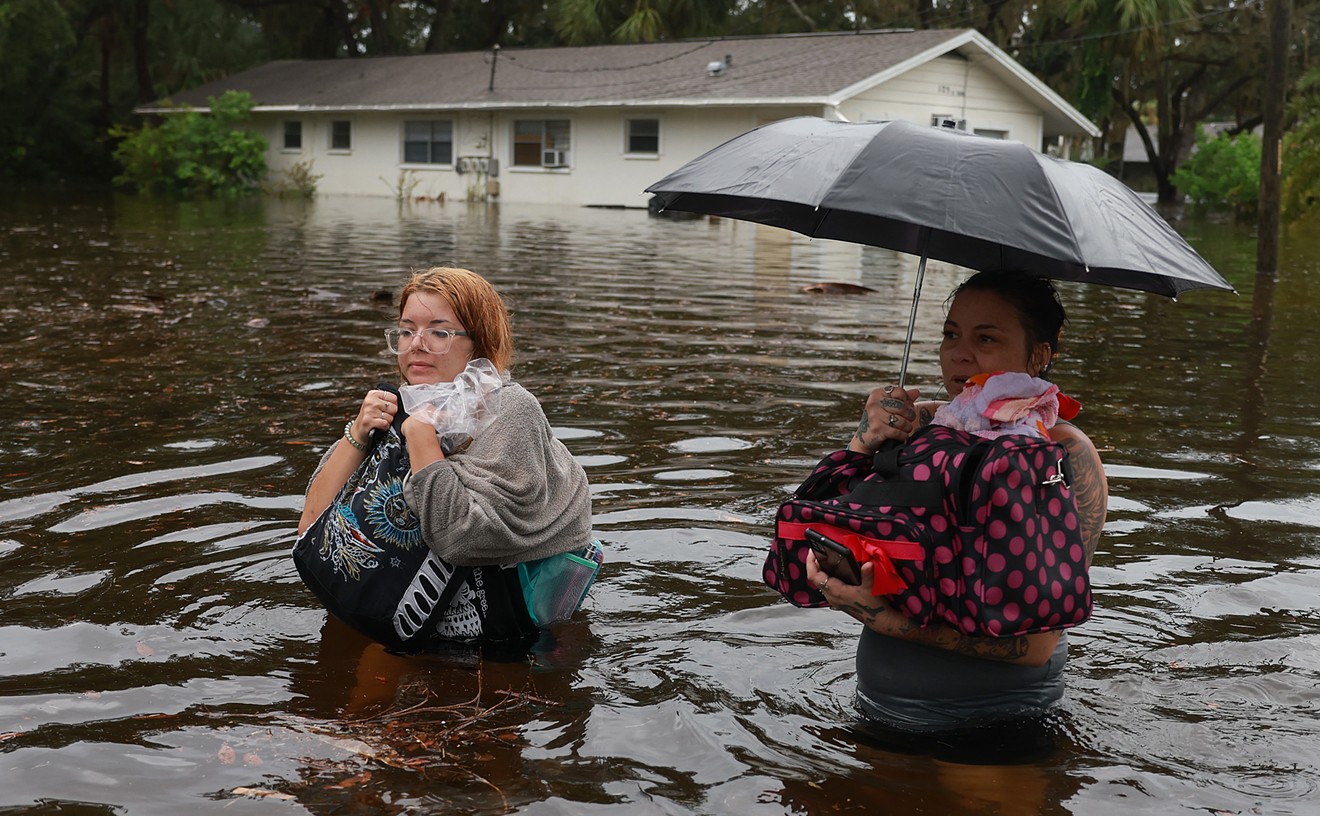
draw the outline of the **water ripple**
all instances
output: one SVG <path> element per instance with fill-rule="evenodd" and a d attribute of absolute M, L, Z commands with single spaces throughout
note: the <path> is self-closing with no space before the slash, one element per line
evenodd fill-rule
<path fill-rule="evenodd" d="M 1240 283 L 1244 298 L 1192 293 L 1178 301 L 1096 286 L 1060 285 L 1070 316 L 1057 382 L 1086 406 L 1078 421 L 1101 449 L 1110 483 L 1109 522 L 1093 568 L 1097 615 L 1071 633 L 1066 699 L 1049 726 L 1060 744 L 1044 762 L 985 768 L 871 743 L 853 725 L 855 622 L 844 614 L 781 604 L 760 579 L 775 510 L 823 454 L 846 443 L 870 388 L 896 378 L 916 273 L 916 259 L 884 250 L 817 241 L 724 219 L 672 222 L 637 212 L 318 197 L 315 201 L 174 202 L 61 194 L 57 202 L 25 193 L 0 201 L 15 229 L 0 231 L 6 273 L 0 311 L 4 483 L 0 501 L 0 746 L 0 810 L 44 801 L 149 814 L 262 807 L 230 793 L 243 785 L 287 791 L 305 811 L 505 812 L 608 809 L 662 813 L 823 813 L 886 805 L 927 813 L 1167 813 L 1171 802 L 1188 811 L 1303 812 L 1317 793 L 1318 563 L 1314 475 L 1320 459 L 1312 362 L 1319 357 L 1312 260 L 1291 258 L 1279 277 L 1271 337 L 1253 317 L 1252 268 L 1232 261 L 1255 237 L 1231 225 L 1178 221 Z M 375 296 L 396 289 L 408 270 L 448 260 L 477 267 L 507 296 L 519 345 L 513 376 L 538 395 L 557 435 L 589 470 L 596 535 L 606 541 L 606 563 L 584 613 L 560 628 L 533 665 L 442 657 L 407 661 L 367 649 L 302 587 L 288 555 L 308 476 L 368 387 L 395 374 L 379 340 L 395 309 Z M 410 734 L 408 764 L 386 762 L 377 715 L 406 704 L 476 706 L 495 706 L 499 738 L 481 746 Z M 934 262 L 928 269 L 909 381 L 936 397 L 942 300 L 966 271 Z M 856 283 L 876 291 L 856 298 L 808 294 L 802 287 L 825 281 Z M 517 712 L 505 707 L 518 691 L 539 701 Z"/>

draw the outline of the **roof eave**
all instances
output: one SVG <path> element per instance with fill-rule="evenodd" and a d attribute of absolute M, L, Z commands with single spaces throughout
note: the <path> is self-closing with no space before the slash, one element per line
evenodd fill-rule
<path fill-rule="evenodd" d="M 833 104 L 829 98 L 817 96 L 797 97 L 685 98 L 565 100 L 553 100 L 445 103 L 404 103 L 388 105 L 257 105 L 252 108 L 252 113 L 335 113 L 441 111 L 487 111 L 541 109 L 628 108 L 684 108 L 829 106 Z M 169 114 L 189 110 L 206 113 L 210 111 L 209 106 L 141 106 L 134 109 L 137 114 Z"/>
<path fill-rule="evenodd" d="M 828 104 L 837 105 L 864 91 L 902 75 L 927 62 L 954 51 L 968 55 L 961 50 L 969 48 L 990 58 L 992 71 L 1011 83 L 1016 85 L 1044 111 L 1045 135 L 1065 134 L 1070 135 L 1081 133 L 1094 137 L 1101 135 L 1100 129 L 1065 100 L 977 31 L 970 29 L 954 35 L 948 39 L 908 59 L 870 77 L 840 90 L 828 99 Z"/>
<path fill-rule="evenodd" d="M 1100 136 L 1102 132 L 1100 128 L 1048 86 L 977 31 L 971 30 L 962 36 L 965 40 L 959 47 L 973 43 L 993 61 L 991 70 L 1015 79 L 1024 86 L 1027 95 L 1036 97 L 1035 102 L 1047 111 L 1045 115 L 1045 135 L 1076 135 L 1077 130 L 1092 138 Z M 1056 112 L 1052 117 L 1049 112 L 1050 108 Z"/>

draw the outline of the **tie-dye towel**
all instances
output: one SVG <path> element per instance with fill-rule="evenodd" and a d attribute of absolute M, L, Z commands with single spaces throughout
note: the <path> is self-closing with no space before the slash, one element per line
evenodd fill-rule
<path fill-rule="evenodd" d="M 1061 393 L 1055 384 L 1022 372 L 993 372 L 979 374 L 969 379 L 962 392 L 938 409 L 932 422 L 992 439 L 1004 434 L 1024 434 L 1046 439 L 1048 430 L 1060 419 L 1070 420 L 1077 415 L 1081 406 L 1077 401 Z"/>

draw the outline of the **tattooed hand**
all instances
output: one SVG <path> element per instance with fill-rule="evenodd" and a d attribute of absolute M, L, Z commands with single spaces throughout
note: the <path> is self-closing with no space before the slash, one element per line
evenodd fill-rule
<path fill-rule="evenodd" d="M 890 385 L 877 388 L 870 392 L 863 414 L 849 446 L 852 450 L 862 453 L 873 453 L 888 439 L 905 442 L 922 424 L 915 401 L 921 396 L 919 389 L 901 389 L 896 386 Z"/>

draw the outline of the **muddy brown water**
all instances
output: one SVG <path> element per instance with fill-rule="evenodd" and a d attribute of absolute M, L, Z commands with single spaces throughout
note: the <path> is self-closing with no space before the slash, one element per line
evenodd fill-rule
<path fill-rule="evenodd" d="M 1177 225 L 1242 294 L 1193 293 L 1179 301 L 1095 287 L 1064 286 L 1071 319 L 1057 381 L 1085 405 L 1080 422 L 1102 449 L 1112 489 L 1106 533 L 1093 573 L 1098 602 L 1095 619 L 1072 633 L 1066 700 L 1037 731 L 1001 740 L 1012 749 L 888 740 L 857 725 L 852 710 L 854 624 L 842 614 L 787 607 L 760 583 L 760 567 L 774 509 L 821 454 L 846 440 L 870 385 L 895 379 L 916 263 L 891 252 L 806 239 L 731 221 L 665 221 L 636 211 L 418 204 L 366 199 L 180 204 L 113 196 L 8 194 L 0 206 L 0 813 L 643 813 L 744 814 L 894 812 L 921 814 L 1320 813 L 1319 389 L 1320 246 L 1290 235 L 1277 284 L 1257 286 L 1249 231 L 1189 217 Z M 365 389 L 392 370 L 380 336 L 393 314 L 378 292 L 396 290 L 408 269 L 451 261 L 485 272 L 509 298 L 520 348 L 514 376 L 534 392 L 593 482 L 594 531 L 607 545 L 607 564 L 583 614 L 556 629 L 531 661 L 510 663 L 459 655 L 392 661 L 332 623 L 300 583 L 288 556 L 306 477 Z M 941 303 L 961 271 L 932 266 L 910 380 L 933 391 Z M 823 280 L 865 285 L 876 295 L 820 295 L 800 291 Z"/>

